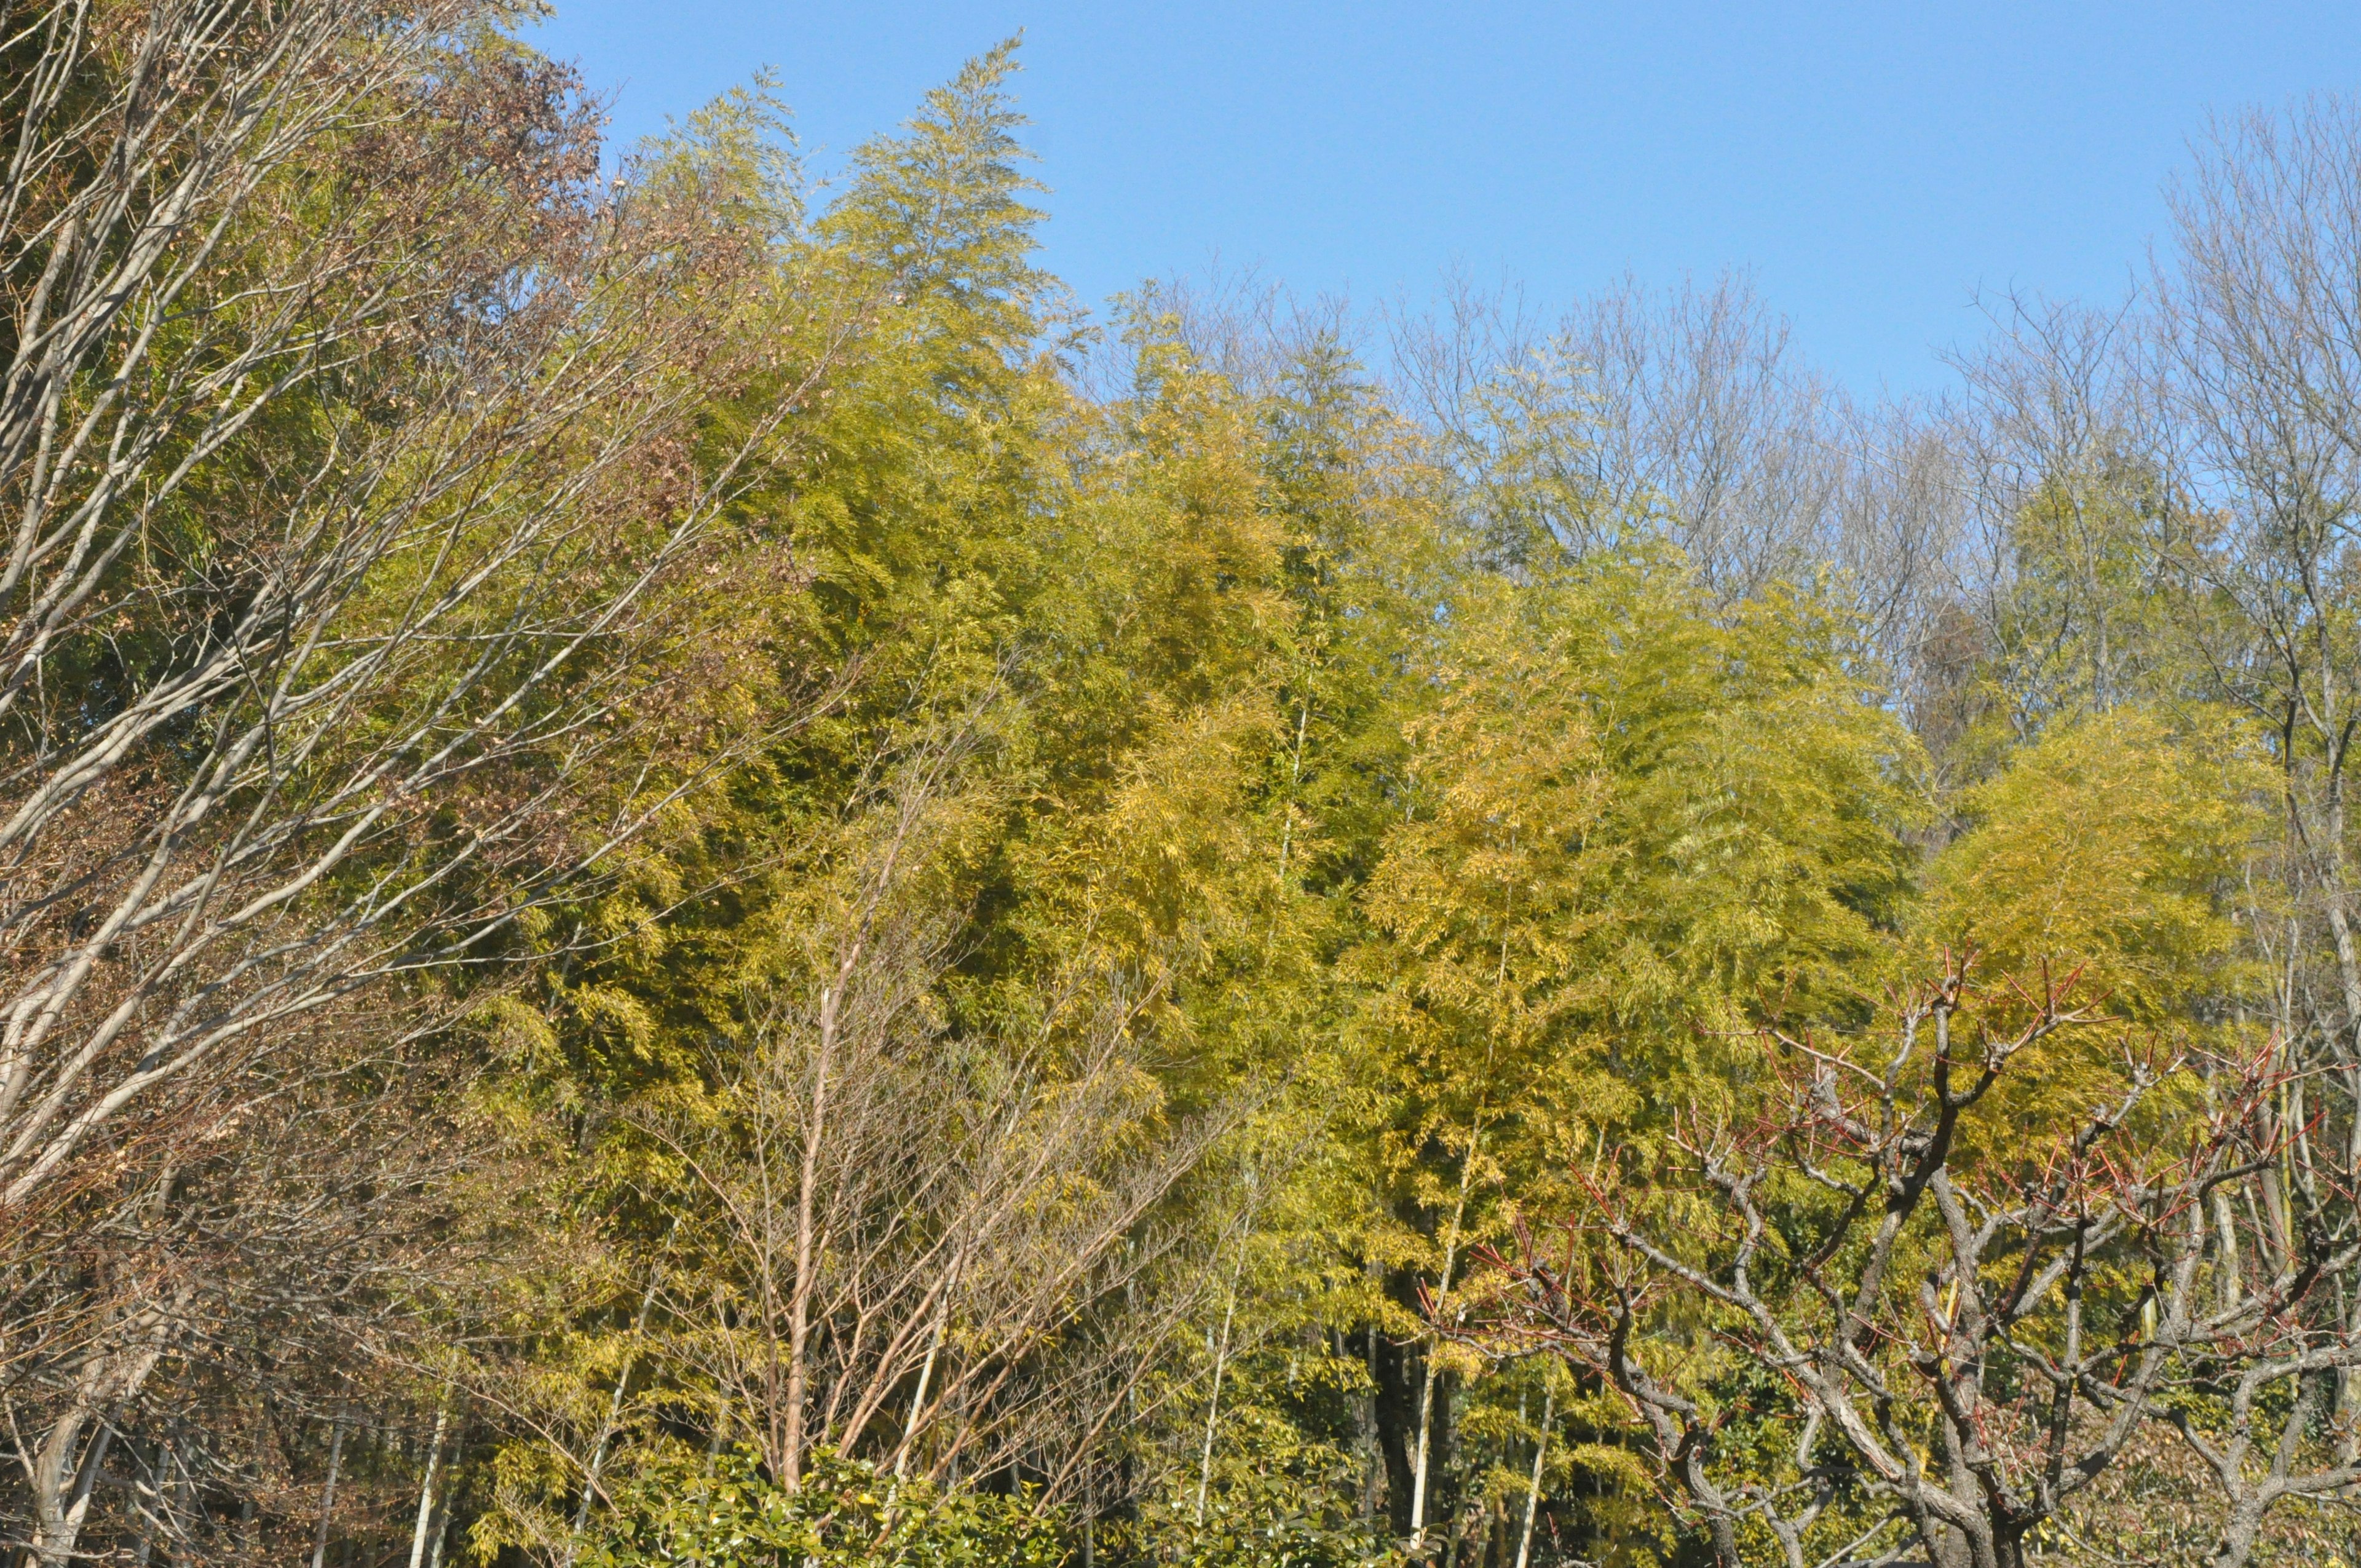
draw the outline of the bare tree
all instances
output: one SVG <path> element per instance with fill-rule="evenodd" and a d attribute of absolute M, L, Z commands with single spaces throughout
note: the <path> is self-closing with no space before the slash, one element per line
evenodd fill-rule
<path fill-rule="evenodd" d="M 1847 463 L 1835 441 L 1840 396 L 1791 351 L 1789 323 L 1766 307 L 1742 276 L 1723 275 L 1708 289 L 1682 288 L 1657 299 L 1631 280 L 1575 311 L 1564 328 L 1565 348 L 1590 368 L 1598 400 L 1597 459 L 1599 479 L 1615 506 L 1642 513 L 1660 507 L 1706 582 L 1727 598 L 1743 598 L 1774 578 L 1808 577 L 1814 565 L 1831 556 L 1829 532 Z"/>
<path fill-rule="evenodd" d="M 2285 777 L 2290 861 L 2301 908 L 2326 947 L 2324 1006 L 2305 1009 L 2303 1046 L 2316 1042 L 2338 1069 L 2345 1101 L 2346 1159 L 2361 1146 L 2361 946 L 2356 946 L 2348 798 L 2356 716 L 2361 716 L 2361 650 L 2350 612 L 2356 571 L 2356 499 L 2361 499 L 2361 112 L 2344 99 L 2313 99 L 2285 116 L 2253 113 L 2214 127 L 2191 176 L 2172 192 L 2180 258 L 2176 275 L 2159 280 L 2159 400 L 2172 420 L 2172 456 L 2190 493 L 2216 524 L 2186 555 L 2186 570 L 2231 613 L 2191 629 L 2223 690 L 2277 738 Z"/>
<path fill-rule="evenodd" d="M 470 1262 L 442 1195 L 483 1157 L 482 1139 L 465 1125 L 470 1064 L 355 1052 L 353 1037 L 371 1035 L 366 1016 L 330 1008 L 274 1050 L 267 1069 L 212 1087 L 226 1104 L 193 1115 L 207 1135 L 174 1144 L 170 1162 L 29 1221 L 9 1235 L 5 1259 L 12 1357 L 5 1409 L 25 1451 L 0 1486 L 0 1510 L 38 1543 L 71 1540 L 82 1553 L 146 1551 L 178 1556 L 241 1551 L 240 1533 L 307 1555 L 324 1527 L 340 1541 L 379 1521 L 410 1481 L 408 1455 L 388 1455 L 388 1441 L 410 1439 L 432 1352 L 417 1310 Z M 336 1471 L 332 1520 L 323 1502 L 324 1471 Z"/>
<path fill-rule="evenodd" d="M 664 718 L 649 683 L 693 625 L 676 583 L 828 357 L 743 345 L 776 261 L 773 236 L 734 226 L 727 205 L 659 177 L 612 200 L 597 186 L 594 122 L 562 71 L 472 43 L 492 15 L 470 6 L 189 0 L 140 10 L 68 2 L 10 16 L 9 164 L 0 189 L 0 248 L 12 334 L 0 398 L 0 478 L 16 521 L 0 596 L 0 927 L 10 959 L 0 1032 L 0 1209 L 12 1231 L 83 1251 L 126 1182 L 187 1180 L 184 1147 L 225 1135 L 280 1091 L 264 1062 L 302 1036 L 302 1020 L 368 990 L 380 999 L 379 1037 L 439 1026 L 455 970 L 498 957 L 518 912 L 555 896 L 642 827 L 680 774 L 618 773 Z M 71 1555 L 124 1411 L 196 1322 L 200 1297 L 175 1273 L 111 1266 L 88 1277 L 73 1337 L 8 1334 L 1 1370 L 28 1490 L 27 1542 L 43 1563 Z M 774 390 L 733 444 L 693 448 L 690 418 L 718 390 Z M 60 1258 L 23 1255 L 17 1282 L 58 1289 Z"/>
<path fill-rule="evenodd" d="M 710 1099 L 633 1110 L 629 1121 L 683 1171 L 682 1185 L 655 1204 L 669 1218 L 650 1279 L 643 1349 L 620 1375 L 598 1423 L 559 1442 L 576 1459 L 566 1486 L 583 1489 L 572 1531 L 588 1523 L 606 1471 L 662 1451 L 653 1421 L 664 1415 L 758 1450 L 767 1474 L 793 1490 L 820 1448 L 867 1459 L 893 1476 L 944 1481 L 1015 1471 L 1040 1482 L 1045 1503 L 1074 1496 L 1122 1422 L 1138 1418 L 1146 1377 L 1165 1362 L 1183 1316 L 1211 1287 L 1174 1264 L 1196 1234 L 1166 1212 L 1176 1191 L 1235 1119 L 1228 1107 L 1175 1116 L 1142 1044 L 1156 983 L 1090 968 L 1048 988 L 1024 1026 L 952 1028 L 941 999 L 963 921 L 949 896 L 945 862 L 986 790 L 964 777 L 982 717 L 891 755 L 797 862 L 787 946 L 747 1000 L 747 1037 L 709 1062 Z M 559 1510 L 513 1497 L 511 1517 L 543 1519 L 550 1551 L 567 1552 Z"/>
<path fill-rule="evenodd" d="M 1793 346 L 1789 323 L 1766 305 L 1742 274 L 1656 292 L 1628 280 L 1549 324 L 1514 291 L 1486 292 L 1455 279 L 1439 313 L 1393 323 L 1393 364 L 1405 405 L 1441 438 L 1445 464 L 1466 478 L 1481 531 L 1514 556 L 1513 539 L 1532 532 L 1580 555 L 1614 546 L 1636 531 L 1657 533 L 1679 545 L 1704 585 L 1724 602 L 1738 603 L 1776 584 L 1818 588 L 1851 604 L 1903 689 L 1917 681 L 1927 649 L 1964 587 L 1969 517 L 1957 449 L 1937 420 L 1909 403 L 1859 404 L 1810 367 Z M 1532 516 L 1501 515 L 1501 497 L 1512 495 Z"/>
<path fill-rule="evenodd" d="M 2223 1495 L 2210 1562 L 2223 1568 L 2248 1562 L 2268 1510 L 2290 1498 L 2338 1496 L 2361 1480 L 2354 1423 L 2328 1407 L 2361 1352 L 2339 1308 L 2361 1261 L 2349 1223 L 2284 1235 L 2259 1255 L 2208 1224 L 2216 1196 L 2248 1188 L 2287 1156 L 2290 1129 L 2274 1113 L 2290 1082 L 2274 1039 L 2247 1061 L 2218 1063 L 2212 1103 L 2191 1124 L 2158 1113 L 2156 1102 L 2183 1064 L 2127 1053 L 2117 1091 L 2045 1147 L 1974 1152 L 1972 1115 L 2022 1056 L 2041 1041 L 2095 1021 L 2068 1003 L 2071 981 L 1979 994 L 1960 965 L 1899 999 L 1887 1035 L 1843 1044 L 1771 1035 L 1787 1093 L 1757 1119 L 1687 1122 L 1658 1190 L 1610 1179 L 1594 1185 L 1595 1211 L 1575 1217 L 1564 1264 L 1527 1252 L 1502 1266 L 1495 1333 L 1551 1345 L 1628 1399 L 1655 1460 L 1725 1563 L 1894 1562 L 1913 1550 L 1947 1567 L 2014 1568 L 2028 1561 L 2042 1525 L 2061 1517 L 2151 1426 L 2169 1424 L 2214 1475 Z M 1694 1321 L 1764 1377 L 1735 1383 L 1684 1368 L 1666 1325 Z M 1607 1242 L 1603 1256 L 1582 1256 L 1583 1234 Z"/>

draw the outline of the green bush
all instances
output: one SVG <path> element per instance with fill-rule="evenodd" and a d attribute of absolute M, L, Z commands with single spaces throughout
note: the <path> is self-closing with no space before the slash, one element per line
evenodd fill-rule
<path fill-rule="evenodd" d="M 652 1466 L 615 1490 L 614 1506 L 581 1560 L 585 1568 L 1057 1568 L 1070 1554 L 1052 1521 L 1030 1510 L 1024 1499 L 949 1491 L 879 1474 L 874 1467 L 823 1451 L 816 1455 L 798 1490 L 789 1493 L 766 1474 L 752 1451 L 738 1447 L 715 1456 L 710 1467 Z"/>

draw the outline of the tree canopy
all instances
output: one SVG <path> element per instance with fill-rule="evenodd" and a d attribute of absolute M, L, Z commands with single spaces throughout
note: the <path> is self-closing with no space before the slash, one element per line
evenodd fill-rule
<path fill-rule="evenodd" d="M 818 184 L 766 79 L 726 94 L 603 173 L 591 103 L 495 5 L 93 2 L 31 8 L 2 41 L 0 470 L 16 543 L 0 584 L 0 832 L 9 961 L 0 1073 L 0 1387 L 14 1454 L 0 1518 L 24 1561 L 653 1564 L 1674 1565 L 2345 1561 L 2361 1527 L 2361 970 L 2345 791 L 2361 663 L 2352 633 L 2356 112 L 2338 102 L 2235 124 L 2201 149 L 2137 328 L 2025 302 L 1941 404 L 1857 408 L 1796 381 L 1744 283 L 1601 299 L 1548 330 L 1473 291 L 1415 321 L 1228 284 L 1163 280 L 1089 311 L 1044 269 L 1013 41 L 975 60 Z"/>

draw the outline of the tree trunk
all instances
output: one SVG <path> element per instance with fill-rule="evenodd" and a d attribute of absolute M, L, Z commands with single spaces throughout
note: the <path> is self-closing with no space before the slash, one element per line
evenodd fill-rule
<path fill-rule="evenodd" d="M 2263 1508 L 2257 1504 L 2242 1503 L 2233 1508 L 2214 1551 L 2208 1560 L 2206 1568 L 2245 1568 L 2252 1552 L 2262 1520 Z"/>
<path fill-rule="evenodd" d="M 798 1187 L 794 1282 L 791 1289 L 788 1353 L 784 1404 L 784 1428 L 779 1464 L 781 1485 L 790 1493 L 798 1489 L 803 1453 L 810 1308 L 816 1256 L 816 1214 L 820 1146 L 825 1136 L 829 1069 L 844 986 L 858 960 L 859 944 L 840 965 L 835 983 L 822 992 L 819 1042 L 811 1102 L 805 1127 Z"/>
<path fill-rule="evenodd" d="M 1200 1475 L 1192 1519 L 1193 1523 L 1202 1527 L 1209 1492 L 1211 1463 L 1216 1433 L 1221 1395 L 1230 1351 L 1238 1293 L 1254 1224 L 1255 1175 L 1250 1165 L 1246 1173 L 1248 1205 L 1234 1263 L 1215 1356 L 1205 1430 L 1202 1438 Z"/>
<path fill-rule="evenodd" d="M 422 1485 L 408 1568 L 423 1568 L 430 1526 L 434 1511 L 435 1485 L 438 1478 L 448 1413 L 447 1393 L 445 1400 L 438 1407 Z M 567 1554 L 571 1558 L 572 1547 L 569 1541 Z"/>
<path fill-rule="evenodd" d="M 311 1568 L 324 1568 L 331 1527 L 335 1497 L 346 1427 L 347 1411 L 340 1406 L 334 1422 L 331 1450 L 321 1500 Z"/>
<path fill-rule="evenodd" d="M 1546 1447 L 1554 1418 L 1554 1387 L 1547 1389 L 1517 1552 L 1515 1568 L 1528 1568 L 1530 1548 L 1534 1527 L 1543 1476 Z"/>
<path fill-rule="evenodd" d="M 1202 1444 L 1200 1474 L 1191 1522 L 1202 1528 L 1208 1497 L 1211 1463 L 1216 1431 L 1223 1381 L 1226 1367 L 1238 1288 L 1244 1265 L 1246 1238 L 1242 1236 L 1227 1294 L 1224 1313 L 1216 1351 L 1205 1426 Z"/>
<path fill-rule="evenodd" d="M 1431 1349 L 1425 1360 L 1413 1471 L 1409 1538 L 1413 1551 L 1422 1543 L 1425 1521 L 1431 1464 L 1431 1442 L 1438 1369 Z M 1480 1143 L 1480 1123 L 1465 1153 L 1452 1222 L 1447 1238 L 1436 1300 L 1439 1304 L 1451 1288 L 1474 1160 Z"/>
<path fill-rule="evenodd" d="M 1372 1324 L 1370 1331 L 1372 1368 L 1376 1387 L 1371 1405 L 1384 1475 L 1388 1519 L 1390 1532 L 1400 1539 L 1408 1537 L 1412 1484 L 1411 1447 L 1416 1421 L 1416 1391 L 1408 1349 L 1385 1340 Z"/>
<path fill-rule="evenodd" d="M 33 1527 L 27 1545 L 41 1568 L 61 1568 L 75 1558 L 81 1530 L 107 1448 L 115 1433 L 112 1414 L 138 1391 L 162 1355 L 170 1319 L 164 1311 L 150 1309 L 136 1313 L 126 1326 L 115 1349 L 94 1354 L 82 1365 L 71 1403 L 35 1451 L 27 1468 L 33 1495 Z"/>

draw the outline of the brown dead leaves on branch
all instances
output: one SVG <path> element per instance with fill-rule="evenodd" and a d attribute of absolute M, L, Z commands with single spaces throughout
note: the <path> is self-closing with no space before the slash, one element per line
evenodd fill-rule
<path fill-rule="evenodd" d="M 0 269 L 8 333 L 0 380 L 0 488 L 11 521 L 0 602 L 0 1212 L 5 1215 L 0 1386 L 25 1465 L 5 1511 L 43 1562 L 76 1552 L 110 1448 L 156 1467 L 170 1442 L 139 1416 L 158 1373 L 237 1364 L 285 1293 L 364 1318 L 424 1256 L 418 1216 L 391 1216 L 449 1157 L 390 1129 L 442 1127 L 453 1071 L 410 1057 L 480 970 L 512 950 L 519 919 L 571 889 L 733 752 L 728 709 L 661 695 L 678 651 L 733 642 L 711 595 L 713 570 L 776 578 L 722 527 L 729 508 L 777 458 L 784 411 L 817 386 L 841 340 L 826 323 L 752 347 L 747 318 L 778 286 L 773 236 L 739 233 L 688 180 L 611 191 L 598 182 L 595 116 L 567 73 L 499 38 L 500 11 L 464 2 L 178 0 L 147 8 L 66 0 L 7 12 Z M 193 1503 L 132 1484 L 116 1535 L 170 1541 L 203 1519 L 218 1458 L 183 1442 L 172 1459 Z M 720 441 L 698 428 L 699 410 L 752 390 L 755 404 Z M 255 1170 L 312 1160 L 308 1206 Z M 268 1127 L 286 1142 L 267 1161 L 220 1159 Z"/>

